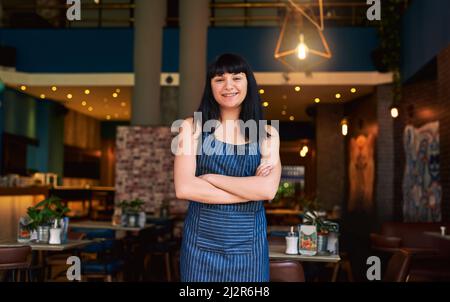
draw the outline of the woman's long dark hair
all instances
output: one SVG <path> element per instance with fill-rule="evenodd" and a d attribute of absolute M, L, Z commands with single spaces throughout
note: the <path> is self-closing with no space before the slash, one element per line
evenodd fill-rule
<path fill-rule="evenodd" d="M 197 111 L 202 112 L 202 129 L 205 122 L 209 120 L 220 120 L 220 107 L 213 95 L 211 85 L 211 80 L 216 76 L 220 76 L 226 73 L 236 74 L 241 73 L 245 73 L 248 83 L 246 96 L 241 105 L 241 109 L 239 119 L 245 123 L 250 120 L 256 121 L 258 132 L 257 138 L 267 136 L 265 129 L 259 129 L 259 121 L 263 119 L 263 113 L 260 96 L 259 97 L 258 88 L 254 74 L 250 66 L 245 59 L 238 55 L 227 53 L 219 56 L 209 65 L 206 78 L 205 87 L 200 105 Z M 246 139 L 249 139 L 249 134 L 241 128 L 241 132 Z"/>

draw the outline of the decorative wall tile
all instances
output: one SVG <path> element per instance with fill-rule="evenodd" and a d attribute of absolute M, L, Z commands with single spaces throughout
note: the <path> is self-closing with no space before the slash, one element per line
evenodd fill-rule
<path fill-rule="evenodd" d="M 174 158 L 170 148 L 173 136 L 169 127 L 122 126 L 117 128 L 116 151 L 116 193 L 115 197 L 117 202 L 139 198 L 145 202 L 145 211 L 159 214 L 160 208 L 164 200 L 169 201 L 171 213 L 182 213 L 186 210 L 187 202 L 176 201 L 173 178 L 173 164 Z"/>

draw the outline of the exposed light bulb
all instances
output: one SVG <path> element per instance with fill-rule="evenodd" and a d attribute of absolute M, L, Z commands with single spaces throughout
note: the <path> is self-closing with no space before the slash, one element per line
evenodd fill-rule
<path fill-rule="evenodd" d="M 308 48 L 306 44 L 304 42 L 304 35 L 302 34 L 300 34 L 300 43 L 298 44 L 297 51 L 297 55 L 300 60 L 305 60 L 308 52 Z"/>
<path fill-rule="evenodd" d="M 397 107 L 393 106 L 392 108 L 391 106 L 390 113 L 392 117 L 393 118 L 397 118 L 399 115 L 399 111 Z"/>
<path fill-rule="evenodd" d="M 348 124 L 347 119 L 343 119 L 341 122 L 341 131 L 343 136 L 346 136 L 348 133 Z"/>

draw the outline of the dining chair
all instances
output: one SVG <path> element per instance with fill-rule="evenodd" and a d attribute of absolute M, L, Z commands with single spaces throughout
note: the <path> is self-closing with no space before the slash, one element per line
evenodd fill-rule
<path fill-rule="evenodd" d="M 28 281 L 32 281 L 30 267 L 31 246 L 18 246 L 16 247 L 4 247 L 0 248 L 0 270 L 7 271 L 11 273 L 11 281 L 15 282 L 18 281 L 23 281 L 23 277 L 22 272 L 26 272 L 28 279 Z"/>
<path fill-rule="evenodd" d="M 270 282 L 305 282 L 305 279 L 303 267 L 300 262 L 296 261 L 288 260 L 270 260 Z"/>
<path fill-rule="evenodd" d="M 401 249 L 396 252 L 392 256 L 389 261 L 383 279 L 384 282 L 407 282 L 409 277 L 409 272 L 411 261 L 411 253 L 404 249 Z"/>
<path fill-rule="evenodd" d="M 47 280 L 57 281 L 57 278 L 67 282 L 66 276 L 67 266 L 67 261 L 68 257 L 73 256 L 79 256 L 79 249 L 74 249 L 69 251 L 57 252 L 48 253 L 45 260 L 45 264 Z M 86 234 L 78 232 L 79 233 L 68 231 L 68 240 L 81 240 L 86 239 Z"/>

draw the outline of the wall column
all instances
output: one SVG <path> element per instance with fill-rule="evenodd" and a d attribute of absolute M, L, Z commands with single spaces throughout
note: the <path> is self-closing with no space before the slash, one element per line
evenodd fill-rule
<path fill-rule="evenodd" d="M 389 107 L 392 105 L 393 99 L 392 85 L 383 85 L 376 88 L 375 96 L 377 103 L 378 136 L 376 142 L 375 164 L 376 172 L 375 202 L 377 219 L 380 224 L 386 221 L 392 221 L 394 210 L 394 121 L 390 114 Z"/>
<path fill-rule="evenodd" d="M 162 60 L 163 28 L 165 24 L 166 12 L 166 0 L 152 0 L 150 1 L 136 1 L 135 16 L 134 41 L 134 66 L 135 82 L 133 92 L 131 125 L 152 126 L 161 125 L 160 99 L 160 79 Z"/>
<path fill-rule="evenodd" d="M 207 52 L 207 33 L 209 22 L 209 0 L 180 0 L 180 6 L 179 10 L 180 18 L 180 86 L 179 107 L 178 118 L 185 118 L 189 116 L 193 116 L 194 111 L 198 108 L 201 98 L 205 83 Z"/>

